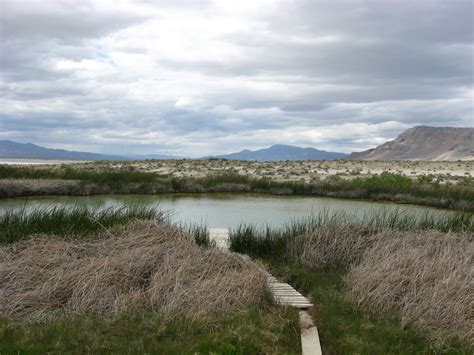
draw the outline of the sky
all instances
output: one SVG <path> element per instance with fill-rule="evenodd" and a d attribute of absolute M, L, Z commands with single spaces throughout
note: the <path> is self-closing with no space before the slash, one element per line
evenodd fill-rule
<path fill-rule="evenodd" d="M 165 154 L 193 157 L 262 148 L 275 144 L 287 144 L 341 152 L 361 151 L 390 140 L 406 129 L 420 125 L 474 127 L 473 98 L 473 2 L 469 0 L 326 0 L 198 0 L 190 1 L 164 0 L 0 0 L 0 138 L 24 143 L 29 142 L 53 148 L 123 154 Z"/>

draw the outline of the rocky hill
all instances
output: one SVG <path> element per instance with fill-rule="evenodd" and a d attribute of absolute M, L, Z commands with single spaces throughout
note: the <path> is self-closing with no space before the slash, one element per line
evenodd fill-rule
<path fill-rule="evenodd" d="M 375 148 L 360 152 L 356 152 L 351 154 L 347 159 L 362 160 L 474 160 L 474 128 L 436 127 L 420 126 L 409 129 L 402 133 L 394 140 L 385 143 Z"/>

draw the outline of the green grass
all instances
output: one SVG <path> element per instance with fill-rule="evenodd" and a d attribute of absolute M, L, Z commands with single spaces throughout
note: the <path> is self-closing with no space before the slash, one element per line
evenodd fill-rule
<path fill-rule="evenodd" d="M 338 225 L 361 224 L 367 226 L 367 233 L 373 234 L 386 229 L 392 229 L 405 231 L 434 229 L 443 232 L 474 232 L 474 216 L 469 213 L 426 213 L 417 217 L 401 210 L 391 210 L 381 209 L 365 215 L 361 220 L 347 214 L 323 212 L 317 215 L 301 219 L 297 219 L 279 228 L 258 228 L 253 225 L 243 224 L 230 231 L 230 248 L 234 251 L 247 254 L 254 257 L 285 257 L 288 244 L 293 242 L 294 238 L 312 231 L 324 225 Z"/>
<path fill-rule="evenodd" d="M 159 176 L 152 173 L 140 172 L 132 170 L 90 170 L 64 166 L 49 168 L 38 168 L 30 166 L 18 166 L 0 165 L 0 178 L 44 179 L 77 180 L 100 184 L 106 184 L 114 186 L 118 186 L 130 183 L 148 183 L 157 181 Z"/>
<path fill-rule="evenodd" d="M 474 212 L 474 192 L 472 178 L 465 178 L 458 184 L 443 184 L 429 177 L 413 179 L 397 174 L 385 172 L 371 177 L 356 177 L 352 179 L 344 179 L 339 176 L 332 176 L 325 179 L 314 179 L 309 183 L 301 181 L 276 181 L 267 177 L 257 178 L 231 173 L 200 178 L 179 178 L 163 176 L 152 173 L 123 168 L 114 170 L 106 169 L 77 168 L 66 166 L 50 168 L 27 167 L 0 165 L 0 179 L 46 179 L 73 180 L 82 183 L 77 189 L 62 189 L 58 186 L 56 190 L 34 191 L 30 190 L 13 192 L 0 190 L 0 196 L 10 197 L 35 194 L 86 194 L 135 193 L 146 194 L 165 193 L 246 192 L 259 192 L 283 195 L 307 195 L 378 200 L 425 205 Z"/>
<path fill-rule="evenodd" d="M 420 216 L 411 215 L 405 211 L 401 210 L 395 210 L 391 211 L 384 209 L 379 209 L 378 211 L 367 214 L 362 218 L 362 223 L 373 227 L 377 230 L 394 229 L 403 231 L 420 230 L 436 230 L 442 232 L 474 232 L 474 215 L 470 213 L 465 212 L 447 213 L 425 212 Z"/>
<path fill-rule="evenodd" d="M 131 205 L 123 207 L 102 209 L 97 208 L 75 207 L 71 208 L 54 206 L 50 208 L 39 208 L 29 211 L 25 209 L 14 209 L 6 211 L 0 214 L 0 245 L 11 243 L 27 238 L 34 234 L 56 235 L 66 239 L 75 238 L 94 237 L 113 225 L 125 224 L 134 220 L 148 220 L 152 219 L 163 222 L 168 221 L 168 216 L 163 212 L 157 209 L 138 205 Z M 204 247 L 213 247 L 214 243 L 209 239 L 209 231 L 206 225 L 193 224 L 180 226 L 194 237 L 197 244 Z"/>
<path fill-rule="evenodd" d="M 269 265 L 274 275 L 281 277 L 303 293 L 309 294 L 315 306 L 315 318 L 324 348 L 331 350 L 334 354 L 432 354 L 436 353 L 459 354 L 470 354 L 474 349 L 454 338 L 444 345 L 435 345 L 430 341 L 424 338 L 418 330 L 410 327 L 402 328 L 398 320 L 380 316 L 352 304 L 345 296 L 343 279 L 345 274 L 345 269 L 332 268 L 312 269 L 292 261 L 273 258 L 267 258 L 263 260 Z"/>
<path fill-rule="evenodd" d="M 109 320 L 98 317 L 87 317 L 60 319 L 40 324 L 19 325 L 0 320 L 0 354 L 15 353 L 41 354 L 48 353 L 103 353 L 142 354 L 146 353 L 167 354 L 254 354 L 262 353 L 273 354 L 296 354 L 300 352 L 300 342 L 297 311 L 291 309 L 277 308 L 268 306 L 263 308 L 244 311 L 240 314 L 215 317 L 194 321 L 189 320 L 165 321 L 159 318 L 143 316 L 130 316 Z"/>
<path fill-rule="evenodd" d="M 108 227 L 119 224 L 123 224 L 136 219 L 154 219 L 163 221 L 167 218 L 163 213 L 156 209 L 142 206 L 128 206 L 120 208 L 111 208 L 105 209 L 78 207 L 70 208 L 54 206 L 48 209 L 36 209 L 29 211 L 25 209 L 19 210 L 9 210 L 0 214 L 0 244 L 11 243 L 19 240 L 24 239 L 33 234 L 52 234 L 66 238 L 88 237 L 104 231 Z"/>
<path fill-rule="evenodd" d="M 209 228 L 205 225 L 195 224 L 192 224 L 188 225 L 184 225 L 180 227 L 185 230 L 194 237 L 194 239 L 197 245 L 204 247 L 215 247 L 215 241 L 211 240 L 210 237 L 209 232 Z"/>

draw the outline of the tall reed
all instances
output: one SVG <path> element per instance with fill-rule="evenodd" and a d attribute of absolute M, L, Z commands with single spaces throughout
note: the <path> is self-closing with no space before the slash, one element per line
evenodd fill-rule
<path fill-rule="evenodd" d="M 297 253 L 298 245 L 302 243 L 302 238 L 313 241 L 322 239 L 318 235 L 327 241 L 326 246 L 330 243 L 334 243 L 342 235 L 368 237 L 381 231 L 389 229 L 406 231 L 423 230 L 437 230 L 443 232 L 455 231 L 464 232 L 474 232 L 474 218 L 472 214 L 466 213 L 442 213 L 428 212 L 419 216 L 413 215 L 401 210 L 378 209 L 366 214 L 361 219 L 346 213 L 330 213 L 326 211 L 305 218 L 293 220 L 279 228 L 272 228 L 268 227 L 260 228 L 253 225 L 243 224 L 230 231 L 231 250 L 259 257 L 282 257 Z M 300 254 L 305 248 L 304 243 L 300 246 Z"/>
<path fill-rule="evenodd" d="M 126 223 L 133 220 L 148 220 L 152 219 L 163 221 L 167 219 L 165 213 L 154 208 L 147 207 L 136 205 L 131 205 L 118 208 L 108 208 L 104 209 L 96 208 L 89 208 L 78 206 L 69 208 L 62 206 L 52 206 L 49 208 L 36 208 L 32 210 L 28 210 L 25 208 L 8 210 L 0 214 L 0 244 L 11 243 L 28 237 L 34 234 L 53 234 L 65 238 L 74 238 L 87 236 L 100 232 L 113 225 Z"/>
<path fill-rule="evenodd" d="M 204 224 L 190 223 L 192 224 L 186 224 L 180 225 L 180 228 L 192 235 L 197 245 L 204 247 L 212 248 L 215 247 L 215 241 L 210 239 L 210 235 L 208 226 Z"/>

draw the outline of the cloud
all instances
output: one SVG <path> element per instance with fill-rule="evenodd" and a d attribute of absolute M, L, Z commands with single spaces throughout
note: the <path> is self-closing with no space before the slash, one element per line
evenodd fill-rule
<path fill-rule="evenodd" d="M 0 138 L 79 150 L 91 150 L 107 153 L 162 153 L 195 156 L 263 147 L 277 143 L 312 146 L 321 149 L 349 152 L 368 148 L 392 138 L 405 129 L 420 124 L 442 126 L 473 126 L 473 3 L 468 0 L 422 2 L 361 0 L 333 1 L 243 1 L 238 3 L 218 1 L 145 1 L 3 0 L 0 19 L 1 41 L 0 63 L 1 83 Z"/>

